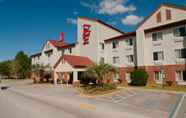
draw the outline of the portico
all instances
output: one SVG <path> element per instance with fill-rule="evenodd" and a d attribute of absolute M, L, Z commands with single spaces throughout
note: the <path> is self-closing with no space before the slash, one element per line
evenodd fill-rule
<path fill-rule="evenodd" d="M 88 66 L 92 64 L 92 62 L 89 58 L 80 56 L 65 55 L 61 57 L 57 62 L 54 67 L 54 84 L 57 84 L 59 80 L 61 80 L 69 84 L 72 84 L 80 81 L 79 80 L 80 73 L 85 71 Z"/>

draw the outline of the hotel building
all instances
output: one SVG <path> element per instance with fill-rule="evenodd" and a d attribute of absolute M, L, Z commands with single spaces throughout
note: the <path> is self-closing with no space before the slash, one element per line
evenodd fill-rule
<path fill-rule="evenodd" d="M 71 78 L 73 82 L 77 82 L 81 72 L 85 71 L 86 67 L 93 63 L 98 63 L 101 61 L 115 66 L 119 68 L 119 76 L 114 78 L 129 82 L 130 82 L 130 73 L 136 69 L 144 69 L 149 75 L 149 79 L 154 82 L 161 84 L 163 82 L 163 78 L 167 81 L 171 81 L 175 82 L 180 85 L 186 85 L 186 7 L 169 4 L 161 4 L 152 14 L 145 18 L 143 22 L 139 24 L 135 31 L 126 33 L 119 30 L 107 24 L 102 21 L 95 19 L 83 18 L 79 17 L 77 21 L 77 39 L 76 43 L 69 44 L 65 43 L 64 39 L 64 35 L 65 34 L 61 33 L 60 40 L 50 40 L 45 43 L 40 53 L 35 54 L 31 56 L 32 60 L 32 64 L 49 65 L 54 73 L 54 80 L 55 80 L 61 77 Z"/>

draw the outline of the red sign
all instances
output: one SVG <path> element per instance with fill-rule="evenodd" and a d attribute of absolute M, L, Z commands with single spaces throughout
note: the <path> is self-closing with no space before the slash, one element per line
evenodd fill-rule
<path fill-rule="evenodd" d="M 90 30 L 91 25 L 85 24 L 83 26 L 83 42 L 84 40 L 83 44 L 85 45 L 89 43 L 89 39 L 91 31 Z"/>

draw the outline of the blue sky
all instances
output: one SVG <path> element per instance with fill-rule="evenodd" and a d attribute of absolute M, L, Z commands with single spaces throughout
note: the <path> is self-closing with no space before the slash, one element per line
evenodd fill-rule
<path fill-rule="evenodd" d="M 17 51 L 23 50 L 29 55 L 40 51 L 41 48 L 44 43 L 45 42 L 50 39 L 58 39 L 60 31 L 65 33 L 65 40 L 68 42 L 75 42 L 77 34 L 76 33 L 76 18 L 79 16 L 93 18 L 97 18 L 106 22 L 123 31 L 128 32 L 133 31 L 138 23 L 140 22 L 148 15 L 157 7 L 163 2 L 177 4 L 182 5 L 186 5 L 186 0 L 0 0 L 0 60 L 12 59 L 15 55 Z"/>

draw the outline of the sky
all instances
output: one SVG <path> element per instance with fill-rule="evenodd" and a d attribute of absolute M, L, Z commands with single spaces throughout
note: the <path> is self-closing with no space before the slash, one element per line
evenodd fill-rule
<path fill-rule="evenodd" d="M 145 17 L 149 15 L 162 3 L 171 3 L 181 5 L 186 5 L 186 0 L 0 0 L 0 61 L 9 59 L 13 59 L 15 55 L 18 51 L 23 51 L 29 55 L 36 53 L 41 51 L 42 46 L 47 40 L 52 39 L 59 39 L 59 33 L 64 31 L 65 35 L 65 42 L 75 42 L 77 38 L 77 23 L 76 21 L 77 17 L 83 17 L 94 18 L 99 19 L 125 32 L 134 31 L 138 23 L 140 23 Z"/>

